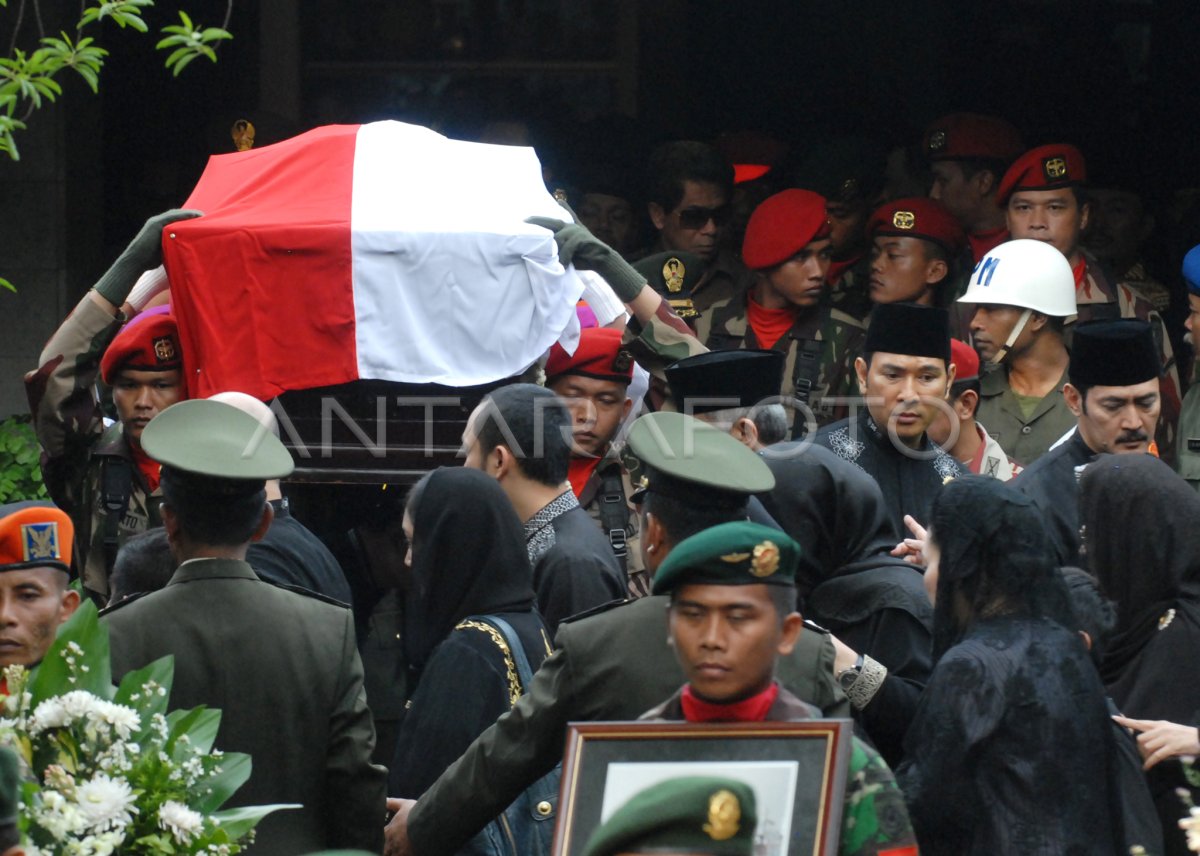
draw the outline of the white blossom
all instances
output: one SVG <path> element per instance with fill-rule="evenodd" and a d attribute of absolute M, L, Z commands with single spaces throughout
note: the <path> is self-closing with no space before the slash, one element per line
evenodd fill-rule
<path fill-rule="evenodd" d="M 123 779 L 110 777 L 102 772 L 97 772 L 91 780 L 77 785 L 76 798 L 80 809 L 87 819 L 89 828 L 96 832 L 104 832 L 112 830 L 121 830 L 132 821 L 132 814 L 137 812 L 134 796 L 128 783 Z"/>
<path fill-rule="evenodd" d="M 170 831 L 177 843 L 186 845 L 190 843 L 197 834 L 203 831 L 203 818 L 201 814 L 176 801 L 167 800 L 159 809 L 159 828 Z"/>
<path fill-rule="evenodd" d="M 121 739 L 126 739 L 136 730 L 140 728 L 141 722 L 140 718 L 136 711 L 131 708 L 106 701 L 101 701 L 94 707 L 93 716 L 102 721 L 113 728 Z"/>

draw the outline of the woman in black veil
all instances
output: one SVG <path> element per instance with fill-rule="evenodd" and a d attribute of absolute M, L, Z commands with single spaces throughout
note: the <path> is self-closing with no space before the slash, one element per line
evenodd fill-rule
<path fill-rule="evenodd" d="M 934 602 L 934 669 L 905 742 L 906 761 L 898 775 L 923 854 L 1114 854 L 1122 851 L 1114 740 L 1102 686 L 1071 617 L 1068 596 L 1042 523 L 1031 501 L 994 479 L 969 475 L 948 483 L 934 500 L 927 552 L 926 588 Z"/>
<path fill-rule="evenodd" d="M 1104 594 L 1116 603 L 1117 619 L 1101 667 L 1101 677 L 1119 709 L 1148 729 L 1173 723 L 1192 728 L 1200 724 L 1200 564 L 1200 496 L 1163 462 L 1149 455 L 1103 455 L 1086 468 L 1080 481 L 1082 534 L 1085 557 Z M 1187 786 L 1198 799 L 1200 793 L 1187 782 L 1179 758 L 1169 758 L 1153 765 L 1147 776 L 1162 824 L 1168 854 L 1188 854 L 1185 837 L 1177 822 L 1188 812 L 1175 790 Z M 1138 742 L 1146 752 L 1149 735 Z"/>
<path fill-rule="evenodd" d="M 512 653 L 500 645 L 504 640 L 482 616 L 498 616 L 515 631 L 534 672 L 551 648 L 535 604 L 532 577 L 520 520 L 497 481 L 478 471 L 445 467 L 428 474 L 410 491 L 403 524 L 409 538 L 413 588 L 406 602 L 405 649 L 412 692 L 389 772 L 389 795 L 417 799 L 478 735 L 512 706 L 522 691 Z"/>

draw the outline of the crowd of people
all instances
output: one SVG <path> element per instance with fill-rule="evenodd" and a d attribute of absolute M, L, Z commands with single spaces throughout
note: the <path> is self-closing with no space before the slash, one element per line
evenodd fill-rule
<path fill-rule="evenodd" d="M 648 719 L 702 723 L 851 718 L 854 731 L 837 834 L 840 854 L 1181 854 L 1189 851 L 1180 822 L 1197 791 L 1186 765 L 1200 750 L 1200 688 L 1191 659 L 1200 649 L 1200 385 L 1188 392 L 1190 342 L 1163 319 L 1200 319 L 1200 246 L 1176 261 L 1180 278 L 1151 279 L 1137 252 L 1143 224 L 1113 213 L 1139 195 L 1112 175 L 1091 183 L 1081 149 L 1065 142 L 1030 147 L 1000 118 L 958 113 L 931 124 L 906 171 L 851 144 L 786 156 L 784 147 L 667 142 L 650 154 L 640 188 L 594 164 L 567 183 L 562 219 L 531 218 L 554 235 L 563 265 L 596 272 L 624 312 L 607 325 L 582 301 L 578 346 L 555 345 L 530 371 L 489 391 L 465 422 L 461 468 L 437 468 L 412 485 L 386 530 L 385 597 L 362 598 L 329 548 L 290 513 L 285 482 L 294 465 L 268 404 L 234 390 L 190 401 L 168 279 L 159 273 L 163 228 L 203 212 L 177 210 L 154 216 L 53 335 L 26 383 L 52 502 L 0 508 L 0 664 L 36 665 L 82 595 L 98 602 L 111 637 L 114 678 L 174 653 L 174 705 L 222 708 L 217 748 L 251 753 L 254 773 L 234 802 L 302 805 L 264 820 L 253 852 L 297 855 L 335 847 L 396 854 L 537 853 L 552 830 L 567 723 Z M 754 793 L 734 777 L 669 781 L 636 795 L 594 833 L 586 853 L 757 854 Z"/>

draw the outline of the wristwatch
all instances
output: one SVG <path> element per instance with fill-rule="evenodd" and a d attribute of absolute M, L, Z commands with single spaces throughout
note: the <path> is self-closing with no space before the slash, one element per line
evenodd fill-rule
<path fill-rule="evenodd" d="M 836 680 L 844 692 L 848 692 L 860 677 L 864 666 L 864 655 L 860 653 L 857 658 L 855 664 L 839 672 L 836 676 Z"/>

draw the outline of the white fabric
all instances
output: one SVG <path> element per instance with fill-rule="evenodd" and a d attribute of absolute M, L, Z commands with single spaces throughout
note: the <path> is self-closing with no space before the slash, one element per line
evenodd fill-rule
<path fill-rule="evenodd" d="M 161 265 L 154 269 L 143 272 L 131 290 L 126 301 L 137 312 L 141 312 L 154 297 L 170 287 L 165 267 Z"/>
<path fill-rule="evenodd" d="M 579 336 L 574 307 L 585 287 L 577 272 L 559 264 L 557 247 L 551 232 L 523 221 L 533 215 L 562 218 L 565 213 L 543 186 L 540 162 L 532 149 L 454 141 L 421 127 L 390 121 L 362 125 L 357 134 L 350 229 L 359 377 L 406 382 L 466 386 L 494 381 L 524 371 L 564 335 L 573 348 Z"/>
<path fill-rule="evenodd" d="M 583 297 L 595 315 L 599 326 L 607 326 L 613 321 L 623 316 L 628 317 L 626 306 L 616 294 L 606 280 L 594 271 L 578 271 L 579 275 L 584 284 Z M 574 353 L 573 346 L 569 353 Z"/>

